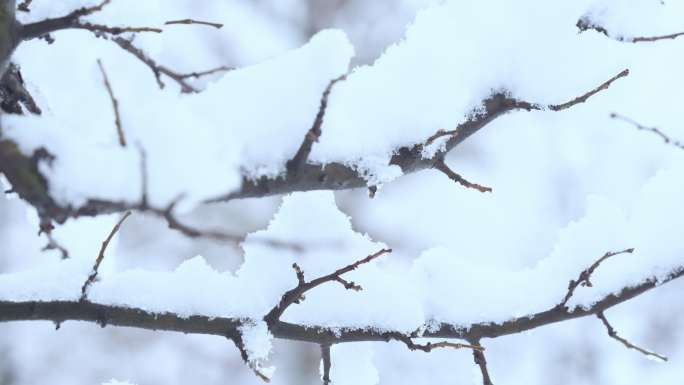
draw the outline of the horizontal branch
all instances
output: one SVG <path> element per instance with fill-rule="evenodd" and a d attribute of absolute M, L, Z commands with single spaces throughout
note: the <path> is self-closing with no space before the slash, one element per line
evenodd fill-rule
<path fill-rule="evenodd" d="M 618 36 L 616 37 L 611 36 L 611 33 L 604 27 L 594 22 L 587 17 L 583 17 L 576 23 L 576 27 L 582 32 L 589 30 L 593 30 L 617 41 L 628 43 L 642 43 L 655 42 L 665 40 L 673 40 L 679 37 L 684 36 L 684 32 L 680 32 L 662 35 L 627 37 Z"/>
<path fill-rule="evenodd" d="M 104 305 L 85 301 L 22 302 L 0 301 L 0 322 L 42 320 L 51 321 L 57 324 L 67 321 L 84 321 L 96 323 L 103 327 L 108 325 L 196 334 L 218 335 L 233 339 L 239 336 L 239 328 L 243 323 L 256 321 L 233 318 L 210 317 L 198 315 L 186 317 L 171 313 L 157 313 L 134 308 Z M 578 307 L 571 309 L 556 306 L 546 311 L 512 319 L 502 323 L 482 322 L 469 325 L 442 324 L 435 328 L 430 328 L 419 337 L 462 339 L 468 341 L 478 341 L 483 338 L 493 338 L 520 333 L 547 325 L 597 314 L 640 295 L 656 287 L 684 276 L 684 266 L 680 266 L 659 280 L 653 277 L 638 284 L 606 296 L 589 307 Z M 276 321 L 270 325 L 270 332 L 278 339 L 302 341 L 320 344 L 330 344 L 367 341 L 386 341 L 393 340 L 391 334 L 401 332 L 376 330 L 369 328 L 352 328 L 334 329 Z"/>

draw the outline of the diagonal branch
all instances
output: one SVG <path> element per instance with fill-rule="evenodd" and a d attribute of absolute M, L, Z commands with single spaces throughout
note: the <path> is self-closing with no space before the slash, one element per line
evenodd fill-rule
<path fill-rule="evenodd" d="M 313 144 L 318 141 L 322 133 L 321 129 L 327 108 L 329 95 L 334 85 L 338 82 L 346 79 L 347 75 L 343 75 L 331 81 L 324 91 L 321 98 L 319 110 L 315 118 L 312 126 L 307 133 L 303 141 L 294 157 L 288 161 L 286 166 L 288 174 L 296 174 L 303 166 L 307 161 L 312 149 Z"/>
<path fill-rule="evenodd" d="M 126 147 L 126 142 L 125 135 L 123 130 L 119 108 L 119 104 L 114 94 L 113 89 L 101 60 L 98 58 L 97 63 L 102 75 L 104 83 L 111 101 L 115 116 L 115 124 L 119 141 L 120 147 Z"/>
<path fill-rule="evenodd" d="M 593 285 L 590 280 L 591 276 L 601 263 L 610 258 L 617 255 L 634 252 L 634 248 L 631 248 L 616 252 L 608 252 L 606 253 L 589 267 L 581 272 L 576 280 L 570 280 L 567 293 L 562 301 L 558 306 L 561 307 L 565 307 L 573 295 L 578 286 L 592 287 Z"/>
<path fill-rule="evenodd" d="M 473 189 L 480 191 L 481 193 L 492 192 L 493 190 L 492 188 L 483 186 L 475 183 L 470 182 L 464 178 L 459 174 L 450 169 L 443 159 L 441 159 L 436 162 L 434 167 L 438 170 L 446 175 L 450 179 L 466 188 Z"/>
<path fill-rule="evenodd" d="M 391 249 L 383 249 L 379 251 L 325 276 L 320 277 L 308 282 L 305 280 L 304 273 L 296 263 L 292 264 L 297 276 L 298 284 L 295 288 L 288 291 L 282 296 L 280 302 L 263 318 L 270 327 L 276 324 L 287 308 L 293 304 L 300 302 L 306 292 L 319 286 L 327 282 L 340 282 L 342 275 L 357 269 L 360 266 L 368 263 L 385 254 L 393 252 Z M 348 289 L 356 290 L 360 289 L 356 284 L 347 282 L 342 280 L 344 286 Z"/>
<path fill-rule="evenodd" d="M 659 354 L 652 352 L 637 346 L 633 344 L 629 341 L 619 336 L 615 330 L 609 322 L 605 316 L 603 311 L 601 311 L 596 314 L 606 328 L 608 335 L 612 338 L 618 341 L 628 348 L 633 349 L 645 355 L 654 357 L 666 362 L 668 358 Z"/>
<path fill-rule="evenodd" d="M 611 113 L 610 116 L 611 118 L 624 121 L 635 126 L 639 130 L 650 132 L 658 136 L 663 140 L 665 144 L 670 144 L 674 146 L 684 150 L 684 143 L 673 139 L 657 127 L 650 127 L 644 126 L 631 119 L 621 115 L 615 113 Z"/>
<path fill-rule="evenodd" d="M 109 244 L 114 236 L 119 230 L 124 221 L 131 215 L 131 211 L 125 213 L 121 219 L 117 223 L 103 242 L 99 253 L 97 257 L 91 273 L 86 280 L 83 285 L 81 290 L 81 294 L 80 301 L 84 301 L 87 299 L 88 289 L 96 279 L 98 275 L 98 270 L 100 265 L 104 259 L 104 255 L 107 248 Z"/>
<path fill-rule="evenodd" d="M 450 131 L 440 130 L 423 143 L 397 148 L 389 163 L 399 167 L 404 174 L 430 169 L 451 150 L 496 119 L 512 111 L 521 110 L 531 111 L 543 108 L 528 102 L 515 100 L 503 93 L 497 93 L 484 100 L 481 107 L 474 110 L 467 120 Z M 262 197 L 301 191 L 328 190 L 342 190 L 362 187 L 367 188 L 367 181 L 358 171 L 348 164 L 332 163 L 321 165 L 298 161 L 299 166 L 296 173 L 288 173 L 276 179 L 244 177 L 241 189 L 206 201 L 207 203 L 246 198 Z M 60 205 L 52 197 L 46 182 L 36 183 L 27 183 L 26 179 L 27 175 L 38 180 L 46 180 L 30 161 L 14 162 L 21 169 L 13 169 L 9 163 L 1 161 L 5 157 L 22 157 L 21 153 L 17 153 L 15 142 L 0 140 L 0 171 L 4 173 L 22 198 L 38 209 L 39 215 L 59 223 L 64 223 L 67 219 L 82 216 L 93 216 L 138 209 L 139 204 L 121 201 L 106 201 L 99 199 L 91 199 L 77 207 Z M 115 37 L 117 44 L 132 47 L 130 52 L 139 56 L 152 69 L 161 85 L 161 73 L 178 79 L 179 75 L 152 61 L 141 51 L 133 46 L 129 40 Z M 442 148 L 432 157 L 424 157 L 424 148 L 442 136 L 446 138 Z M 186 92 L 197 91 L 181 78 L 181 88 Z M 575 99 L 583 100 L 595 94 L 595 90 Z M 605 90 L 606 86 L 600 85 L 598 90 Z"/>

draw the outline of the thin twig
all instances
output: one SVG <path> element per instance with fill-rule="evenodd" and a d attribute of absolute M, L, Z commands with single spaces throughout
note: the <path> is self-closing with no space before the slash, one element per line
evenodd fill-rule
<path fill-rule="evenodd" d="M 484 348 L 478 344 L 468 344 L 445 341 L 434 343 L 429 342 L 425 344 L 419 344 L 414 342 L 412 337 L 399 332 L 385 332 L 383 335 L 387 341 L 394 340 L 404 343 L 408 349 L 412 351 L 419 350 L 428 353 L 435 349 L 445 348 L 460 349 L 485 350 Z"/>
<path fill-rule="evenodd" d="M 621 78 L 629 75 L 629 71 L 627 68 L 603 83 L 594 89 L 567 102 L 555 105 L 545 105 L 514 99 L 507 96 L 500 102 L 507 111 L 517 110 L 536 111 L 542 111 L 546 110 L 557 111 L 561 111 L 572 107 L 578 104 L 583 103 L 596 94 L 609 88 L 612 83 Z M 462 125 L 458 125 L 460 126 L 453 130 L 447 130 L 441 129 L 427 139 L 421 148 L 431 145 L 436 140 L 442 137 L 452 137 L 459 134 Z M 476 114 L 471 115 L 470 120 L 471 121 L 479 117 L 487 118 L 487 114 Z"/>
<path fill-rule="evenodd" d="M 631 119 L 615 113 L 611 113 L 610 116 L 611 118 L 624 121 L 635 126 L 638 130 L 642 130 L 646 131 L 651 132 L 658 136 L 663 140 L 665 144 L 670 144 L 681 149 L 684 149 L 684 144 L 678 140 L 674 140 L 658 128 L 656 127 L 650 127 L 644 126 Z"/>
<path fill-rule="evenodd" d="M 84 283 L 81 290 L 81 294 L 80 301 L 85 301 L 87 298 L 87 293 L 90 286 L 96 279 L 98 274 L 98 270 L 100 265 L 103 261 L 105 252 L 110 242 L 114 236 L 119 230 L 122 224 L 131 214 L 131 211 L 125 213 L 121 219 L 117 223 L 103 242 L 99 253 L 97 257 L 91 273 Z"/>
<path fill-rule="evenodd" d="M 633 344 L 629 341 L 619 336 L 607 319 L 603 311 L 597 313 L 597 317 L 601 320 L 606 329 L 609 336 L 623 344 L 626 348 L 633 349 L 645 355 L 654 357 L 666 362 L 668 361 L 668 357 L 647 350 Z"/>
<path fill-rule="evenodd" d="M 176 25 L 180 24 L 189 25 L 189 24 L 204 25 L 213 27 L 217 29 L 221 29 L 224 25 L 220 23 L 215 23 L 203 21 L 200 21 L 192 19 L 183 19 L 181 20 L 174 20 L 165 22 L 165 25 Z"/>
<path fill-rule="evenodd" d="M 264 318 L 268 325 L 272 325 L 276 323 L 287 308 L 293 304 L 298 303 L 302 300 L 304 294 L 308 291 L 318 286 L 327 282 L 340 282 L 340 276 L 356 269 L 360 266 L 368 263 L 385 254 L 393 252 L 391 249 L 383 249 L 343 268 L 337 270 L 330 274 L 320 277 L 308 282 L 304 279 L 304 273 L 300 267 L 294 262 L 293 267 L 297 275 L 298 281 L 298 285 L 294 288 L 284 293 L 279 302 Z M 346 289 L 360 290 L 360 286 L 356 289 L 358 285 L 353 283 L 348 283 L 351 287 L 344 285 Z"/>
<path fill-rule="evenodd" d="M 488 369 L 487 365 L 487 361 L 484 353 L 484 349 L 473 349 L 472 351 L 475 364 L 480 368 L 481 373 L 482 377 L 483 385 L 493 385 Z M 475 341 L 472 345 L 480 346 L 479 341 Z"/>
<path fill-rule="evenodd" d="M 320 345 L 321 349 L 321 358 L 323 366 L 323 375 L 322 377 L 323 385 L 327 385 L 331 384 L 330 374 L 331 364 L 331 345 L 325 343 Z"/>
<path fill-rule="evenodd" d="M 48 242 L 42 249 L 42 251 L 52 250 L 56 250 L 60 252 L 62 261 L 69 258 L 69 254 L 68 250 L 59 243 L 53 236 L 51 230 L 43 231 L 46 236 Z"/>
<path fill-rule="evenodd" d="M 97 59 L 97 63 L 101 72 L 105 86 L 110 97 L 114 112 L 115 116 L 115 123 L 119 141 L 120 147 L 126 147 L 126 142 L 125 135 L 123 130 L 119 108 L 119 104 L 114 94 L 113 89 L 110 82 L 101 59 Z"/>
<path fill-rule="evenodd" d="M 270 383 L 270 378 L 260 371 L 258 366 L 254 361 L 250 360 L 249 355 L 244 344 L 242 337 L 239 333 L 234 336 L 229 337 L 234 343 L 236 347 L 239 351 L 244 363 L 251 369 L 258 378 L 267 383 Z"/>
<path fill-rule="evenodd" d="M 596 94 L 609 88 L 612 83 L 621 78 L 629 75 L 629 71 L 630 70 L 626 69 L 621 72 L 603 83 L 594 89 L 565 103 L 554 105 L 549 105 L 548 108 L 553 111 L 559 111 L 567 109 L 581 103 L 585 103 L 588 99 Z"/>
<path fill-rule="evenodd" d="M 327 108 L 329 96 L 333 87 L 337 82 L 345 80 L 347 75 L 343 75 L 330 82 L 324 91 L 321 97 L 319 109 L 312 126 L 307 133 L 297 152 L 292 159 L 287 162 L 286 166 L 288 173 L 293 174 L 297 173 L 307 161 L 312 149 L 313 143 L 318 142 L 321 132 L 321 128 Z"/>
<path fill-rule="evenodd" d="M 573 295 L 577 287 L 580 286 L 592 287 L 593 285 L 590 280 L 591 276 L 598 267 L 606 260 L 614 256 L 622 254 L 631 253 L 635 252 L 633 248 L 629 248 L 618 252 L 608 252 L 606 253 L 589 267 L 581 272 L 576 280 L 570 280 L 568 287 L 568 290 L 562 302 L 557 307 L 565 307 Z"/>
<path fill-rule="evenodd" d="M 133 55 L 152 70 L 158 85 L 161 89 L 165 88 L 165 85 L 161 78 L 163 74 L 177 83 L 181 88 L 181 93 L 198 93 L 199 90 L 188 83 L 186 79 L 193 77 L 195 78 L 223 71 L 231 70 L 227 67 L 219 67 L 211 70 L 200 72 L 195 72 L 188 74 L 183 74 L 176 72 L 165 66 L 159 64 L 148 56 L 142 50 L 135 46 L 133 44 L 131 40 L 118 37 L 111 40 L 123 49 Z"/>
<path fill-rule="evenodd" d="M 459 184 L 467 188 L 477 190 L 482 193 L 492 192 L 494 189 L 482 185 L 470 182 L 464 178 L 459 174 L 450 169 L 443 159 L 440 159 L 435 163 L 434 168 L 445 174 L 450 179 Z"/>
<path fill-rule="evenodd" d="M 162 29 L 149 27 L 115 27 L 80 21 L 82 17 L 94 14 L 99 12 L 112 1 L 110 0 L 105 0 L 95 6 L 79 8 L 64 16 L 56 18 L 52 18 L 28 24 L 22 25 L 19 31 L 19 37 L 23 40 L 29 40 L 43 37 L 51 33 L 68 29 L 81 29 L 89 31 L 99 35 L 104 33 L 113 35 L 117 35 L 130 32 L 130 33 L 147 32 L 161 33 Z"/>
<path fill-rule="evenodd" d="M 604 27 L 596 24 L 587 18 L 585 17 L 579 20 L 576 25 L 580 32 L 584 32 L 588 30 L 593 30 L 617 41 L 628 43 L 655 42 L 663 40 L 673 40 L 681 36 L 684 36 L 684 32 L 673 33 L 671 34 L 650 36 L 632 37 L 620 37 L 622 36 L 615 37 L 611 36 L 610 32 Z"/>

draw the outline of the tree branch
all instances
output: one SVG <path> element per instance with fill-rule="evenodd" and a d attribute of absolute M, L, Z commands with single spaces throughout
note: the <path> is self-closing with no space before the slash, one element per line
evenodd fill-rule
<path fill-rule="evenodd" d="M 323 371 L 322 377 L 323 385 L 330 385 L 331 383 L 330 375 L 331 363 L 331 344 L 321 344 L 321 356 Z"/>
<path fill-rule="evenodd" d="M 86 280 L 82 286 L 81 293 L 80 301 L 85 301 L 87 298 L 88 290 L 90 286 L 96 280 L 98 273 L 99 267 L 101 263 L 104 259 L 104 254 L 109 244 L 114 236 L 119 230 L 122 224 L 131 214 L 131 212 L 126 212 L 123 216 L 117 223 L 103 242 L 99 253 L 97 257 L 91 273 Z"/>
<path fill-rule="evenodd" d="M 591 276 L 595 270 L 599 267 L 601 263 L 610 258 L 620 254 L 631 253 L 635 252 L 633 248 L 628 249 L 616 252 L 608 252 L 606 253 L 589 267 L 581 272 L 576 280 L 571 280 L 568 286 L 568 290 L 563 300 L 558 306 L 565 307 L 567 303 L 573 295 L 577 287 L 581 285 L 582 286 L 591 287 L 593 286 L 590 280 Z"/>
<path fill-rule="evenodd" d="M 497 93 L 483 101 L 482 107 L 475 110 L 466 121 L 451 131 L 439 131 L 422 143 L 397 149 L 391 159 L 389 164 L 400 167 L 404 174 L 430 169 L 450 151 L 478 131 L 496 119 L 511 111 L 520 110 L 532 111 L 546 108 L 535 104 L 510 98 L 504 93 Z M 256 179 L 244 177 L 240 190 L 205 201 L 209 203 L 244 198 L 262 197 L 299 191 L 338 190 L 367 187 L 367 181 L 351 166 L 340 163 L 330 163 L 322 165 L 303 162 L 297 167 L 297 173 L 287 173 L 274 179 L 263 177 Z M 16 188 L 19 196 L 37 209 L 40 216 L 61 224 L 70 218 L 99 215 L 141 209 L 140 204 L 120 201 L 106 201 L 99 199 L 90 199 L 78 207 L 60 205 L 52 198 L 45 180 L 34 163 L 16 160 L 13 164 L 0 161 L 0 170 Z M 623 71 L 595 89 L 566 103 L 556 106 L 558 110 L 571 107 L 606 89 L 615 80 L 626 75 L 627 71 Z M 447 137 L 443 147 L 430 158 L 424 158 L 423 149 L 440 137 Z M 22 157 L 15 151 L 16 145 L 8 141 L 0 141 L 0 160 L 7 156 Z M 160 74 L 176 77 L 181 76 L 150 60 L 148 63 L 160 82 Z M 136 55 L 141 55 L 141 61 L 149 60 L 141 51 L 131 45 L 131 41 L 121 38 L 114 38 L 117 44 L 132 47 L 130 52 Z M 196 92 L 194 88 L 187 84 L 181 87 L 187 92 Z M 42 183 L 27 183 L 27 176 Z"/>
<path fill-rule="evenodd" d="M 633 349 L 645 355 L 655 357 L 663 361 L 668 361 L 668 358 L 659 354 L 646 350 L 637 346 L 633 344 L 627 340 L 619 336 L 615 330 L 609 322 L 605 316 L 603 311 L 596 314 L 606 328 L 608 335 L 612 338 L 618 341 L 628 348 Z"/>
<path fill-rule="evenodd" d="M 615 113 L 611 113 L 610 116 L 611 118 L 623 121 L 633 125 L 639 130 L 650 132 L 656 135 L 662 139 L 665 144 L 669 144 L 684 150 L 684 143 L 678 140 L 673 139 L 657 127 L 650 127 L 644 126 L 631 119 Z"/>
<path fill-rule="evenodd" d="M 124 33 L 152 32 L 161 33 L 162 29 L 147 27 L 114 27 L 86 22 L 82 21 L 81 18 L 99 12 L 111 2 L 111 0 L 104 0 L 100 4 L 90 7 L 84 7 L 77 9 L 66 15 L 61 17 L 47 19 L 40 21 L 19 26 L 19 35 L 20 39 L 25 41 L 40 38 L 51 33 L 68 29 L 82 29 L 97 33 L 105 33 L 113 35 L 118 35 Z"/>
<path fill-rule="evenodd" d="M 318 141 L 321 134 L 321 128 L 327 107 L 330 93 L 333 87 L 337 82 L 345 80 L 347 75 L 343 75 L 331 81 L 324 91 L 321 98 L 319 110 L 312 126 L 307 133 L 300 147 L 295 155 L 286 165 L 287 173 L 294 175 L 307 163 L 313 144 Z"/>
<path fill-rule="evenodd" d="M 290 305 L 300 302 L 306 292 L 319 286 L 327 282 L 332 282 L 336 281 L 341 283 L 348 289 L 356 290 L 357 291 L 361 289 L 358 285 L 343 280 L 340 276 L 357 269 L 360 266 L 368 263 L 385 254 L 393 252 L 391 249 L 383 249 L 347 266 L 337 270 L 330 274 L 320 277 L 308 282 L 305 280 L 304 273 L 297 264 L 293 264 L 293 268 L 296 273 L 298 281 L 298 285 L 294 288 L 286 292 L 281 298 L 280 302 L 263 318 L 269 326 L 276 324 L 280 317 Z"/>
<path fill-rule="evenodd" d="M 663 35 L 634 37 L 613 37 L 605 27 L 596 24 L 587 17 L 583 17 L 578 21 L 576 25 L 580 32 L 584 32 L 588 30 L 593 30 L 617 41 L 629 43 L 655 42 L 663 40 L 673 40 L 681 36 L 684 36 L 684 32 L 681 32 Z"/>
<path fill-rule="evenodd" d="M 98 58 L 97 63 L 102 75 L 105 86 L 111 101 L 115 116 L 115 126 L 116 128 L 120 146 L 122 147 L 126 147 L 126 143 L 125 136 L 122 125 L 118 101 L 115 96 L 110 82 L 104 67 L 101 60 Z"/>
<path fill-rule="evenodd" d="M 142 329 L 172 331 L 185 333 L 214 335 L 231 337 L 239 333 L 238 328 L 247 322 L 252 323 L 256 321 L 236 318 L 211 317 L 198 315 L 188 317 L 170 313 L 157 313 L 135 308 L 94 303 L 87 301 L 22 302 L 0 301 L 0 322 L 39 320 L 44 320 L 59 323 L 71 320 L 93 322 L 103 325 L 132 327 Z M 484 338 L 494 338 L 523 332 L 547 325 L 597 314 L 640 295 L 654 288 L 684 276 L 684 265 L 676 268 L 660 279 L 653 277 L 604 297 L 589 307 L 577 307 L 572 310 L 555 306 L 548 310 L 498 323 L 485 321 L 468 325 L 455 325 L 442 323 L 435 328 L 430 328 L 420 337 L 460 339 L 468 341 L 478 341 Z M 348 342 L 376 341 L 380 342 L 387 341 L 386 331 L 381 331 L 371 328 L 330 328 L 293 324 L 276 320 L 269 328 L 274 337 L 280 339 L 315 343 L 319 345 L 325 343 L 332 344 Z"/>

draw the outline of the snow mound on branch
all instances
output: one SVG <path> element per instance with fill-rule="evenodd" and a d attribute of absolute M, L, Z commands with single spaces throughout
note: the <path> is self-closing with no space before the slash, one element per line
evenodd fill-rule
<path fill-rule="evenodd" d="M 372 65 L 356 68 L 347 80 L 336 85 L 331 94 L 319 144 L 314 146 L 311 159 L 320 163 L 340 162 L 361 168 L 371 184 L 376 182 L 379 174 L 384 183 L 399 175 L 387 171 L 391 157 L 399 148 L 422 143 L 439 130 L 452 129 L 469 118 L 469 114 L 481 107 L 481 102 L 494 92 L 505 90 L 515 97 L 538 103 L 560 103 L 586 92 L 624 69 L 624 56 L 609 39 L 585 39 L 577 35 L 576 22 L 587 11 L 590 1 L 551 2 L 540 0 L 518 3 L 489 0 L 451 0 L 421 11 L 408 29 L 404 40 L 392 46 Z M 439 146 L 431 146 L 425 156 L 432 156 Z M 600 62 L 585 60 L 595 56 L 607 58 Z M 566 75 L 569 73 L 581 74 L 580 78 Z M 520 27 L 523 20 L 530 28 Z M 370 157 L 375 160 L 371 166 L 367 161 Z"/>
<path fill-rule="evenodd" d="M 331 80 L 346 72 L 354 50 L 342 32 L 329 30 L 318 33 L 304 46 L 256 65 L 231 71 L 201 94 L 179 95 L 173 90 L 159 90 L 147 67 L 109 42 L 98 40 L 86 35 L 64 36 L 48 49 L 41 47 L 42 67 L 32 59 L 39 56 L 34 45 L 21 46 L 16 56 L 24 66 L 25 76 L 38 84 L 47 104 L 41 117 L 8 117 L 3 120 L 3 135 L 15 140 L 27 155 L 42 147 L 57 157 L 53 163 L 41 163 L 41 172 L 48 178 L 51 194 L 61 203 L 79 206 L 90 199 L 132 202 L 140 201 L 142 194 L 142 149 L 145 153 L 150 204 L 163 207 L 182 194 L 181 212 L 208 198 L 224 194 L 240 187 L 243 174 L 275 176 L 284 171 L 286 161 L 296 152 L 318 111 L 321 95 Z M 118 143 L 112 107 L 96 64 L 97 58 L 102 58 L 118 100 L 128 147 L 122 148 Z M 77 82 L 92 85 L 78 90 L 81 94 L 64 97 L 65 90 L 71 90 Z M 81 46 L 92 48 L 83 52 L 75 62 L 71 52 Z M 65 66 L 68 76 L 54 77 L 54 67 Z"/>

